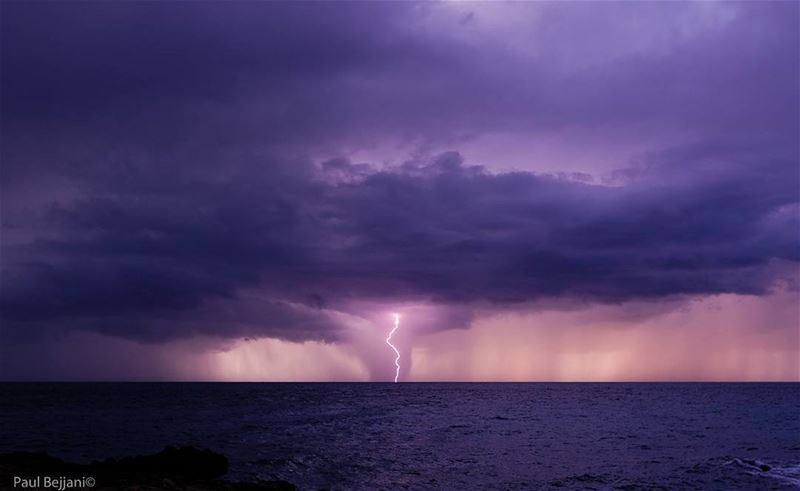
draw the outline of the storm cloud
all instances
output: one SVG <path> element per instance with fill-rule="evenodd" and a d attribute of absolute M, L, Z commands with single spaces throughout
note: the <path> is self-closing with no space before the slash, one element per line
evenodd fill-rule
<path fill-rule="evenodd" d="M 6 2 L 2 19 L 2 288 L 0 302 L 4 339 L 21 339 L 80 329 L 148 342 L 200 335 L 334 341 L 367 316 L 356 305 L 413 302 L 440 306 L 445 313 L 433 330 L 469 326 L 472 308 L 502 308 L 530 302 L 620 303 L 722 293 L 764 295 L 778 286 L 796 288 L 800 249 L 798 129 L 798 7 L 795 3 L 520 4 L 497 8 L 407 3 L 70 4 Z M 498 132 L 533 141 L 556 133 L 564 146 L 590 145 L 599 153 L 620 142 L 649 142 L 610 170 L 573 162 L 531 162 L 525 169 L 505 170 L 503 148 L 485 162 L 470 158 L 458 147 Z"/>

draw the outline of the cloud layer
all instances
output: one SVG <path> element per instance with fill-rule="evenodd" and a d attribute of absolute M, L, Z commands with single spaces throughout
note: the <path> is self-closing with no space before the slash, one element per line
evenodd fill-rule
<path fill-rule="evenodd" d="M 199 4 L 51 4 L 11 2 L 2 16 L 2 284 L 0 312 L 5 340 L 21 340 L 79 330 L 149 342 L 198 336 L 279 338 L 286 340 L 340 340 L 372 314 L 363 305 L 437 305 L 442 313 L 428 330 L 468 326 L 474 309 L 504 309 L 532 302 L 602 304 L 726 293 L 764 295 L 776 287 L 795 289 L 800 247 L 798 128 L 798 5 L 794 3 L 514 4 Z M 581 146 L 589 153 L 624 155 L 610 168 L 604 159 L 569 160 Z M 552 148 L 548 162 L 525 160 L 543 140 Z M 503 135 L 516 143 L 506 148 L 483 144 L 490 135 Z M 507 159 L 525 163 L 515 171 L 504 170 Z M 480 161 L 459 148 L 482 149 Z"/>

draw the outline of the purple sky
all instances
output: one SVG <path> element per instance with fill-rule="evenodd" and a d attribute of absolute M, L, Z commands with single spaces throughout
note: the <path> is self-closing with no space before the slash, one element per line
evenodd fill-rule
<path fill-rule="evenodd" d="M 2 2 L 1 28 L 2 209 L 0 317 L 0 377 L 7 379 L 119 379 L 376 380 L 389 378 L 393 358 L 382 342 L 395 311 L 404 315 L 401 333 L 405 380 L 458 379 L 800 379 L 798 268 L 800 257 L 800 4 L 793 2 L 346 3 Z M 722 354 L 716 358 L 696 347 L 698 340 Z M 661 346 L 671 354 L 658 363 L 652 356 Z"/>

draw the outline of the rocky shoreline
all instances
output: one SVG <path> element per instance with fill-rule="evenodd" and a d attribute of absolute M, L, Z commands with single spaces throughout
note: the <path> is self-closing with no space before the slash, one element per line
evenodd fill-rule
<path fill-rule="evenodd" d="M 296 487 L 287 481 L 259 481 L 249 482 L 231 481 L 223 479 L 228 470 L 228 460 L 224 455 L 208 450 L 191 447 L 168 447 L 156 454 L 110 459 L 83 464 L 70 463 L 42 452 L 16 452 L 0 454 L 0 490 L 47 489 L 59 491 L 95 489 L 141 490 L 246 491 L 294 491 Z"/>

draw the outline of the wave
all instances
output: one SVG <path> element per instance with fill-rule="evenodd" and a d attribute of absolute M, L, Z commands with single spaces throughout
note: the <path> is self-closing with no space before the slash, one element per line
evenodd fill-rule
<path fill-rule="evenodd" d="M 745 470 L 750 474 L 773 478 L 790 485 L 800 488 L 800 464 L 778 465 L 773 465 L 759 460 L 743 459 L 735 458 L 724 463 L 724 465 L 731 465 L 739 467 Z"/>

